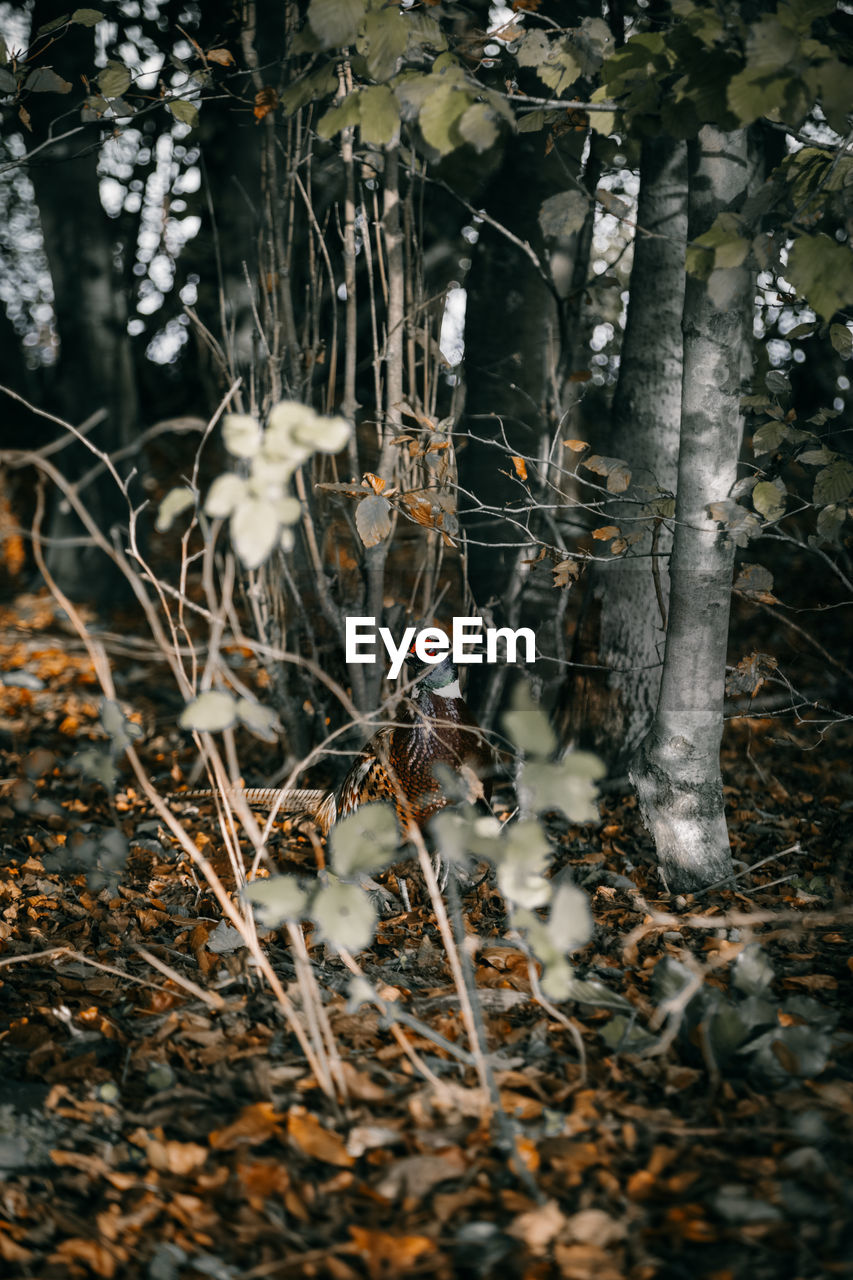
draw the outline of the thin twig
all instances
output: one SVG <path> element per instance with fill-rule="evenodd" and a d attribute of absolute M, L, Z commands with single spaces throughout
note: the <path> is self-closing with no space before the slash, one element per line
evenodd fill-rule
<path fill-rule="evenodd" d="M 211 1008 L 219 1010 L 224 1007 L 225 1001 L 219 993 L 206 991 L 190 979 L 159 958 L 141 945 L 136 945 L 135 950 L 144 960 L 164 975 L 182 987 Z"/>

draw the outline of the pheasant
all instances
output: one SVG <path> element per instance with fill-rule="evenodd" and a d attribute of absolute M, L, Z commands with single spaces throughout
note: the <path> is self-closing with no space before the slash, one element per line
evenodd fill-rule
<path fill-rule="evenodd" d="M 438 664 L 423 663 L 411 652 L 408 663 L 422 672 L 412 700 L 408 701 L 395 723 L 379 729 L 359 753 L 340 786 L 334 791 L 290 789 L 246 789 L 242 794 L 249 805 L 267 809 L 279 807 L 285 812 L 309 812 L 325 836 L 338 819 L 347 816 L 366 803 L 388 800 L 395 808 L 402 835 L 414 825 L 422 829 L 438 811 L 455 801 L 436 774 L 436 765 L 443 765 L 457 775 L 475 775 L 479 782 L 464 789 L 488 802 L 491 794 L 494 758 L 483 733 L 461 696 L 457 668 L 448 655 Z M 175 793 L 174 799 L 191 800 L 213 797 L 214 791 L 204 790 Z"/>

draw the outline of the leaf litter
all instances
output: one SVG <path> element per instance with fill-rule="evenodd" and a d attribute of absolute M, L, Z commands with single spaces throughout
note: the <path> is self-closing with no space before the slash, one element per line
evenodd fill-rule
<path fill-rule="evenodd" d="M 73 768 L 75 754 L 104 747 L 103 713 L 87 661 L 57 630 L 43 600 L 34 597 L 3 617 L 0 652 L 4 671 L 29 676 L 0 686 L 2 860 L 0 874 L 0 1261 L 9 1277 L 267 1277 L 509 1276 L 647 1280 L 660 1276 L 757 1277 L 842 1275 L 850 1257 L 853 1042 L 849 994 L 853 963 L 849 836 L 849 731 L 841 730 L 816 753 L 792 751 L 776 721 L 756 715 L 729 724 L 722 760 L 738 881 L 679 903 L 662 892 L 632 797 L 609 792 L 596 827 L 549 819 L 558 872 L 591 896 L 591 939 L 570 958 L 572 998 L 556 1007 L 534 1000 L 535 973 L 507 933 L 504 901 L 488 876 L 463 898 L 487 1045 L 513 1148 L 495 1142 L 473 1068 L 448 1049 L 467 1044 L 459 1003 L 429 903 L 416 872 L 407 875 L 410 909 L 382 919 L 359 963 L 384 1007 L 348 1005 L 348 973 L 315 929 L 306 938 L 342 1061 L 348 1099 L 335 1107 L 324 1095 L 234 930 L 122 772 L 113 809 L 102 785 Z M 148 766 L 164 778 L 188 764 L 185 736 L 158 728 L 169 720 L 154 693 L 133 700 Z M 299 826 L 282 820 L 275 834 L 280 872 L 306 874 L 316 867 L 315 847 Z M 284 930 L 270 930 L 261 943 L 286 990 L 295 994 L 294 961 Z M 394 1009 L 411 1016 L 406 1035 L 430 1077 L 419 1076 L 388 1023 Z M 201 812 L 192 832 L 224 877 L 227 862 Z M 153 668 L 134 688 L 158 689 Z M 110 707 L 112 730 L 124 734 L 124 719 Z"/>

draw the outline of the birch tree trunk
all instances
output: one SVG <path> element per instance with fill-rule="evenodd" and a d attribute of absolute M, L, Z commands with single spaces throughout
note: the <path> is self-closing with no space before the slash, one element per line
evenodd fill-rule
<path fill-rule="evenodd" d="M 752 296 L 749 269 L 742 267 L 713 274 L 707 283 L 688 276 L 683 315 L 684 352 L 681 430 L 674 542 L 670 571 L 670 606 L 662 680 L 654 721 L 630 769 L 645 823 L 654 836 L 659 864 L 669 891 L 686 892 L 725 878 L 731 871 L 731 857 L 724 811 L 719 755 L 722 732 L 724 687 L 734 545 L 709 515 L 709 503 L 726 500 L 735 481 L 742 426 L 739 404 L 740 383 Z M 739 210 L 747 193 L 749 170 L 746 132 L 725 133 L 706 125 L 689 148 L 688 230 L 691 241 L 708 229 L 718 212 Z"/>
<path fill-rule="evenodd" d="M 644 505 L 660 493 L 676 493 L 681 405 L 684 258 L 687 229 L 686 145 L 665 136 L 643 140 L 637 220 L 627 319 L 607 447 L 600 450 L 629 463 L 633 481 L 624 496 L 609 505 L 603 523 L 618 524 L 624 537 L 642 528 L 643 536 L 620 558 L 595 564 L 572 656 L 582 666 L 566 680 L 557 719 L 562 741 L 579 741 L 605 758 L 614 773 L 624 769 L 650 728 L 657 702 L 662 668 L 671 537 L 666 527 L 641 514 Z"/>

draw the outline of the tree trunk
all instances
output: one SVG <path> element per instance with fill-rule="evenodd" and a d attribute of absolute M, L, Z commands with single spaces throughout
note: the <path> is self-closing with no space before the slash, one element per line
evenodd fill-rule
<path fill-rule="evenodd" d="M 727 499 L 734 483 L 742 428 L 738 397 L 751 303 L 751 278 L 746 267 L 727 272 L 714 272 L 707 284 L 692 276 L 687 279 L 683 320 L 684 356 L 681 431 L 674 543 L 670 574 L 670 611 L 660 692 L 654 722 L 631 767 L 645 824 L 653 834 L 662 875 L 671 892 L 686 892 L 727 877 L 732 868 L 724 810 L 719 755 L 722 734 L 725 664 L 735 545 L 709 516 L 709 504 Z M 725 133 L 707 125 L 689 147 L 688 229 L 691 240 L 706 231 L 719 211 L 740 209 L 747 193 L 749 170 L 746 132 Z M 725 292 L 724 308 L 717 308 Z"/>
<path fill-rule="evenodd" d="M 669 137 L 644 140 L 640 168 L 641 179 L 627 321 L 622 347 L 619 376 L 612 407 L 610 437 L 605 452 L 628 462 L 633 480 L 625 496 L 609 505 L 604 522 L 620 526 L 623 537 L 642 529 L 642 536 L 622 558 L 596 563 L 590 577 L 572 657 L 582 665 L 566 679 L 557 718 L 561 740 L 577 742 L 599 753 L 616 773 L 624 769 L 648 731 L 657 702 L 662 664 L 665 624 L 656 590 L 660 589 L 664 614 L 668 595 L 667 558 L 672 544 L 668 528 L 640 515 L 642 507 L 660 493 L 675 494 L 681 417 L 682 312 L 684 293 L 684 249 L 687 231 L 686 146 Z"/>
<path fill-rule="evenodd" d="M 594 154 L 583 168 L 583 136 L 563 141 L 543 160 L 537 134 L 514 137 L 482 203 L 492 217 L 521 240 L 530 242 L 548 272 L 544 279 L 513 242 L 484 222 L 468 285 L 465 337 L 466 427 L 478 440 L 470 440 L 458 453 L 460 485 L 493 510 L 487 519 L 466 512 L 468 581 L 474 602 L 473 612 L 485 617 L 488 625 L 533 626 L 543 638 L 548 627 L 563 625 L 554 615 L 552 592 L 518 572 L 520 557 L 530 555 L 518 545 L 519 532 L 501 518 L 501 509 L 519 502 L 522 492 L 506 453 L 487 441 L 503 442 L 520 455 L 542 456 L 544 439 L 573 410 L 567 395 L 575 389 L 567 380 L 587 336 L 581 309 L 589 267 L 594 202 L 584 226 L 547 246 L 539 230 L 539 213 L 545 198 L 567 188 L 567 169 L 593 193 L 600 170 Z M 506 666 L 470 668 L 467 697 L 477 708 L 481 724 L 491 725 L 509 672 Z"/>
<path fill-rule="evenodd" d="M 136 386 L 127 330 L 127 300 L 117 268 L 117 229 L 102 207 L 99 188 L 98 153 L 90 138 L 76 136 L 55 144 L 30 165 L 54 293 L 54 306 L 60 349 L 57 365 L 48 380 L 48 407 L 71 423 L 80 423 L 100 408 L 107 409 L 106 419 L 89 437 L 100 447 L 111 451 L 131 441 L 137 418 Z M 79 524 L 58 505 L 54 510 L 49 533 L 56 541 L 48 550 L 48 561 L 55 576 L 69 593 L 108 598 L 117 581 L 106 568 L 101 553 L 62 543 L 65 538 L 82 533 Z M 74 24 L 52 52 L 52 66 L 72 83 L 94 63 L 93 30 Z M 105 532 L 126 514 L 126 504 L 108 476 L 86 488 L 82 497 Z M 31 107 L 33 148 L 43 141 L 62 110 L 52 94 L 35 95 Z M 78 474 L 92 466 L 92 455 L 81 446 L 69 446 L 62 460 L 65 474 Z M 33 32 L 65 11 L 55 0 L 39 0 L 33 10 Z"/>

